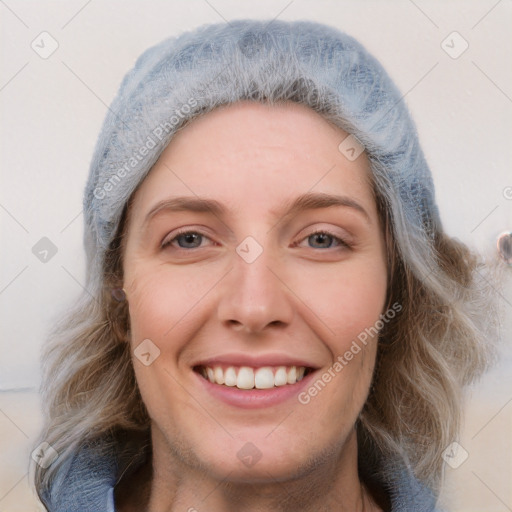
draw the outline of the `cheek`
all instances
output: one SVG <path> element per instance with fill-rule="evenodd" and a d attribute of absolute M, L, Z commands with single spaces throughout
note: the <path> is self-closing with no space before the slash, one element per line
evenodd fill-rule
<path fill-rule="evenodd" d="M 387 277 L 384 263 L 379 260 L 368 261 L 364 260 L 328 269 L 314 269 L 307 273 L 301 273 L 295 282 L 298 296 L 306 298 L 305 302 L 309 305 L 320 321 L 325 325 L 330 348 L 334 355 L 339 355 L 344 353 L 358 336 L 366 332 L 378 321 L 385 305 L 387 285 Z"/>
<path fill-rule="evenodd" d="M 301 403 L 318 400 L 314 397 L 322 395 L 317 404 L 321 401 L 330 409 L 330 417 L 341 423 L 352 420 L 364 404 L 371 382 L 375 363 L 379 330 L 386 300 L 387 278 L 385 263 L 379 259 L 362 259 L 327 270 L 323 269 L 314 272 L 304 273 L 295 281 L 300 297 L 308 297 L 306 303 L 310 304 L 317 320 L 313 320 L 324 335 L 323 340 L 330 353 L 331 364 L 323 369 L 319 377 L 321 381 L 307 389 Z M 333 408 L 328 404 L 338 404 Z M 328 392 L 323 392 L 324 385 Z"/>
<path fill-rule="evenodd" d="M 166 423 L 166 412 L 188 411 L 190 404 L 183 395 L 181 385 L 175 381 L 175 365 L 178 355 L 193 334 L 194 324 L 186 321 L 193 318 L 192 309 L 197 302 L 198 286 L 188 286 L 183 272 L 171 271 L 162 266 L 153 265 L 149 266 L 139 262 L 135 271 L 128 275 L 128 289 L 131 341 L 134 367 L 137 383 L 151 418 L 159 418 L 158 423 Z M 147 338 L 158 347 L 159 355 L 148 367 L 141 363 L 136 356 L 137 347 Z"/>
<path fill-rule="evenodd" d="M 204 293 L 208 283 L 201 279 L 199 274 L 174 270 L 170 271 L 164 267 L 148 268 L 140 267 L 130 286 L 129 299 L 129 307 L 132 338 L 135 343 L 139 339 L 148 337 L 160 340 L 166 338 L 178 323 L 186 323 L 187 316 Z"/>

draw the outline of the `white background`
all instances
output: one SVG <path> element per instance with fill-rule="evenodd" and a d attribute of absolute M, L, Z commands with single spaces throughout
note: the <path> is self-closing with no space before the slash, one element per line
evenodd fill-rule
<path fill-rule="evenodd" d="M 159 1 L 10 1 L 0 2 L 0 230 L 0 390 L 36 389 L 39 383 L 39 352 L 46 335 L 60 312 L 81 290 L 84 277 L 81 201 L 88 168 L 101 123 L 122 79 L 142 51 L 165 38 L 206 23 L 243 18 L 308 19 L 328 23 L 356 37 L 382 62 L 402 92 L 417 124 L 422 145 L 434 177 L 437 200 L 446 231 L 488 256 L 496 250 L 496 238 L 502 231 L 512 231 L 512 187 L 512 123 L 512 76 L 510 34 L 512 18 L 511 0 L 450 1 L 404 0 L 397 1 L 289 0 L 251 2 L 219 0 Z M 503 363 L 485 378 L 473 397 L 476 427 L 495 420 L 512 400 L 510 336 L 512 325 L 512 291 L 509 285 L 506 291 Z M 512 510 L 510 483 L 495 481 L 507 471 L 510 479 L 512 464 L 509 457 L 501 462 L 484 461 L 475 483 L 488 510 Z M 31 42 L 45 30 L 60 44 L 56 52 L 44 60 L 31 47 Z M 455 30 L 470 44 L 467 50 L 456 59 L 451 58 L 440 45 Z M 31 248 L 43 237 L 49 237 L 59 252 L 46 263 L 38 261 Z M 475 400 L 492 406 L 485 414 Z M 486 470 L 495 472 L 486 478 L 481 476 Z"/>

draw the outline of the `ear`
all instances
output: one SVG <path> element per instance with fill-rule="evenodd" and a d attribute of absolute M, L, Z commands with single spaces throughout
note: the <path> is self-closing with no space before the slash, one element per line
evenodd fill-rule
<path fill-rule="evenodd" d="M 126 294 L 124 289 L 122 288 L 115 288 L 111 290 L 111 296 L 118 302 L 124 302 L 126 299 Z"/>

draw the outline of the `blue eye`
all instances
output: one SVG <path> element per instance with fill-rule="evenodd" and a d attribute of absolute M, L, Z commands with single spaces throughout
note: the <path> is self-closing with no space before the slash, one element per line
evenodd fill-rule
<path fill-rule="evenodd" d="M 183 231 L 176 234 L 173 238 L 169 239 L 165 239 L 162 243 L 162 249 L 172 244 L 176 241 L 178 244 L 178 249 L 195 249 L 201 247 L 201 242 L 203 238 L 209 238 L 204 235 L 198 232 L 194 231 Z"/>
<path fill-rule="evenodd" d="M 171 245 L 178 249 L 188 250 L 201 248 L 203 240 L 211 240 L 207 236 L 199 232 L 190 230 L 184 230 L 176 234 L 171 238 L 165 238 L 161 245 L 162 249 L 163 249 Z M 344 247 L 348 248 L 352 247 L 342 239 L 329 232 L 320 230 L 312 233 L 303 239 L 313 243 L 310 247 L 316 249 L 328 249 Z M 315 248 L 314 244 L 318 245 Z M 300 245 L 298 243 L 294 245 Z"/>
<path fill-rule="evenodd" d="M 351 247 L 345 241 L 338 237 L 328 232 L 324 231 L 317 231 L 307 236 L 304 240 L 315 240 L 319 243 L 320 247 L 314 247 L 312 248 L 324 249 L 328 249 L 333 248 L 333 245 L 337 247 Z"/>

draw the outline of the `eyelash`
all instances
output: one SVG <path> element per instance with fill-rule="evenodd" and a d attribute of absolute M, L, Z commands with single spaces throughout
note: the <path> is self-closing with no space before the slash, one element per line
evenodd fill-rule
<path fill-rule="evenodd" d="M 315 235 L 325 235 L 332 238 L 334 241 L 338 242 L 338 248 L 343 247 L 347 249 L 353 248 L 351 247 L 353 246 L 341 238 L 328 231 L 324 230 L 318 230 L 311 233 L 296 243 L 294 243 L 294 248 L 299 243 Z M 196 234 L 209 239 L 209 237 L 199 231 L 192 230 L 188 229 L 184 229 L 177 232 L 172 239 L 166 241 L 161 244 L 161 248 L 164 249 L 171 245 L 179 236 L 189 234 Z M 182 251 L 189 251 L 202 248 L 201 247 L 189 248 L 185 248 L 179 247 L 175 250 Z M 312 248 L 320 250 L 331 249 L 333 247 L 328 247 L 326 248 Z"/>

